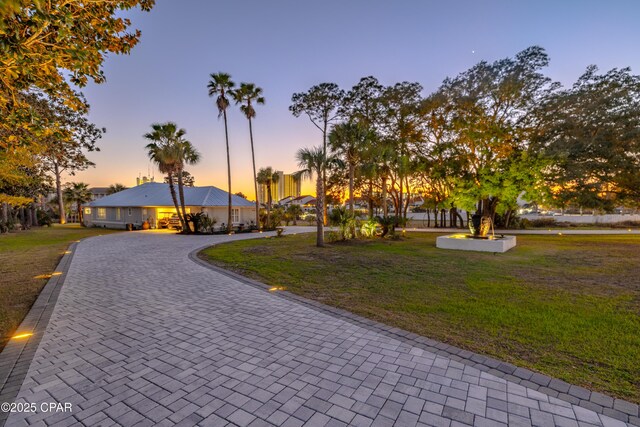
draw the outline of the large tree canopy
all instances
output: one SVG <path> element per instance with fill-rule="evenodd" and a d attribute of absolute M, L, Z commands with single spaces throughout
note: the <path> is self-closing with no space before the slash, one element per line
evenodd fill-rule
<path fill-rule="evenodd" d="M 88 2 L 64 0 L 45 1 L 9 0 L 3 2 L 0 11 L 0 122 L 1 130 L 0 149 L 30 143 L 42 133 L 37 113 L 21 94 L 36 87 L 51 97 L 59 99 L 72 109 L 82 111 L 87 109 L 86 102 L 71 85 L 82 87 L 90 80 L 100 84 L 106 79 L 101 68 L 107 53 L 126 54 L 139 41 L 140 31 L 129 32 L 130 21 L 117 15 L 119 11 L 137 7 L 149 11 L 155 0 L 99 0 Z"/>
<path fill-rule="evenodd" d="M 571 88 L 557 93 L 541 108 L 548 124 L 537 143 L 548 159 L 548 166 L 545 170 L 546 178 L 552 188 L 552 201 L 563 208 L 570 201 L 584 207 L 606 210 L 610 210 L 622 204 L 640 204 L 640 76 L 632 75 L 629 68 L 611 70 L 604 74 L 598 74 L 596 66 L 590 66 Z"/>

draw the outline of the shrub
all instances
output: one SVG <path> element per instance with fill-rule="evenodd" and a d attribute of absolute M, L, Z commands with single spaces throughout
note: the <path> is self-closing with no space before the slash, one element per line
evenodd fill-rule
<path fill-rule="evenodd" d="M 346 207 L 337 207 L 332 210 L 329 216 L 330 223 L 335 226 L 339 226 L 339 232 L 340 240 L 349 240 L 357 237 L 357 231 L 359 230 L 358 221 L 354 214 L 351 214 Z"/>
<path fill-rule="evenodd" d="M 36 217 L 37 215 L 37 221 L 39 226 L 46 226 L 51 227 L 53 220 L 53 219 L 49 213 L 43 210 L 37 210 Z"/>
<path fill-rule="evenodd" d="M 372 238 L 380 234 L 379 226 L 378 222 L 375 218 L 371 218 L 364 222 L 361 227 L 360 230 L 361 235 L 366 238 Z"/>
<path fill-rule="evenodd" d="M 530 223 L 531 227 L 538 228 L 544 228 L 553 227 L 557 225 L 556 220 L 553 218 L 540 218 L 536 219 L 530 220 Z"/>
<path fill-rule="evenodd" d="M 216 218 L 211 218 L 207 215 L 205 214 L 204 213 L 200 219 L 199 225 L 200 227 L 198 231 L 204 233 L 213 233 L 214 227 L 217 222 Z"/>

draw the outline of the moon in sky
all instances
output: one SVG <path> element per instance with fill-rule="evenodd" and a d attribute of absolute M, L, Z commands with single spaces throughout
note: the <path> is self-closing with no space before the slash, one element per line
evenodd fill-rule
<path fill-rule="evenodd" d="M 472 50 L 472 54 L 475 54 L 475 50 Z"/>

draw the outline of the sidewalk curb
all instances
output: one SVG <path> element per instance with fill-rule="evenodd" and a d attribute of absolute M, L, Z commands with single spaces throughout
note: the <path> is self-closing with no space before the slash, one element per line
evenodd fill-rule
<path fill-rule="evenodd" d="M 18 394 L 40 342 L 45 332 L 64 282 L 78 243 L 74 242 L 67 248 L 68 252 L 62 258 L 54 271 L 63 273 L 50 278 L 15 333 L 30 332 L 34 334 L 25 340 L 10 340 L 0 354 L 0 403 L 13 402 Z M 0 412 L 0 427 L 6 423 L 10 412 Z"/>

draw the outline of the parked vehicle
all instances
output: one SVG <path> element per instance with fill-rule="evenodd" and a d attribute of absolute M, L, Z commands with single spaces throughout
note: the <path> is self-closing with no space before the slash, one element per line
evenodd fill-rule
<path fill-rule="evenodd" d="M 158 220 L 158 228 L 168 228 L 181 229 L 181 226 L 179 218 L 177 215 L 174 215 L 170 217 L 165 217 Z"/>

